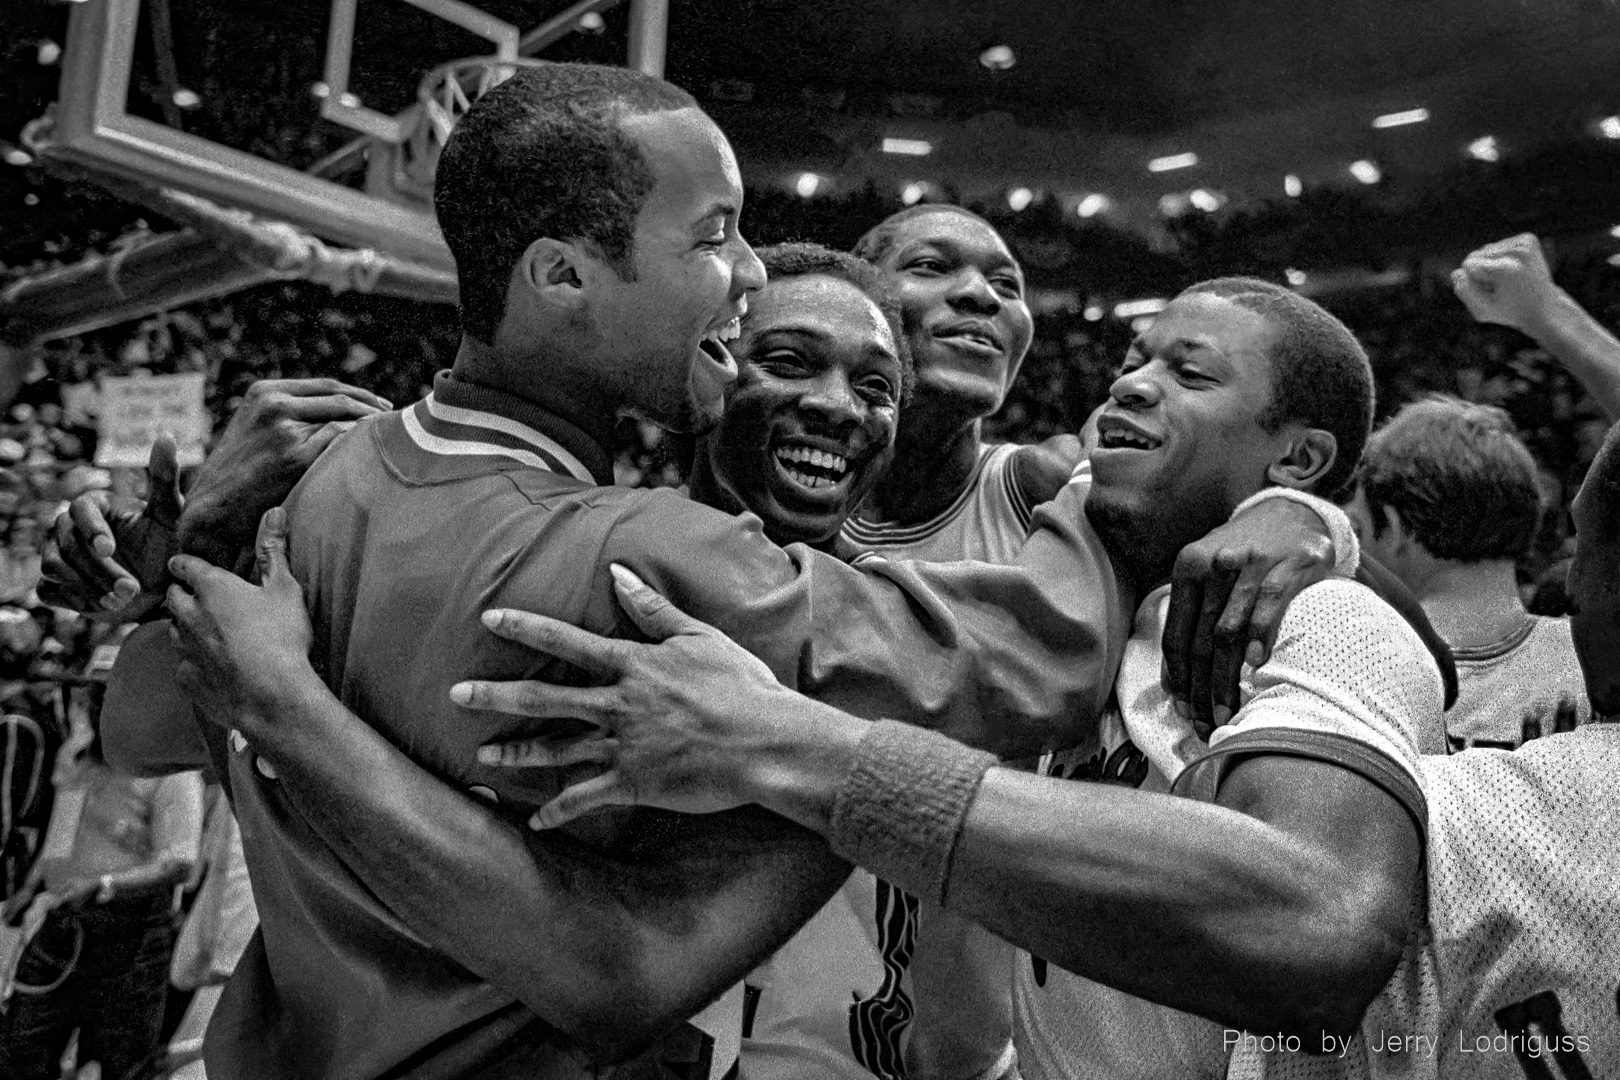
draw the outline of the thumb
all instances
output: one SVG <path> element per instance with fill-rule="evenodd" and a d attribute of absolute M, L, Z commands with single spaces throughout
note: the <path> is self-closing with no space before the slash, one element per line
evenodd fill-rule
<path fill-rule="evenodd" d="M 705 624 L 683 612 L 622 564 L 614 563 L 609 567 L 621 605 L 639 629 L 656 642 L 681 634 L 700 632 L 708 628 Z"/>
<path fill-rule="evenodd" d="M 146 515 L 156 521 L 171 526 L 178 522 L 181 510 L 177 443 L 171 434 L 165 433 L 157 438 L 150 453 L 148 465 L 149 493 Z"/>
<path fill-rule="evenodd" d="M 267 587 L 284 588 L 289 586 L 299 588 L 291 572 L 287 554 L 288 518 L 284 508 L 277 506 L 270 509 L 262 516 L 257 533 L 255 548 L 258 569 L 261 583 Z"/>
<path fill-rule="evenodd" d="M 1464 269 L 1460 268 L 1452 272 L 1453 288 L 1458 298 L 1477 321 L 1489 321 L 1492 294 L 1486 290 L 1478 278 Z"/>

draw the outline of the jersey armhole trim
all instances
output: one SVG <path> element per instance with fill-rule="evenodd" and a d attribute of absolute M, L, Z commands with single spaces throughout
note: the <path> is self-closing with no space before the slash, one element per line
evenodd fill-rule
<path fill-rule="evenodd" d="M 1426 851 L 1428 818 L 1426 797 L 1416 780 L 1386 753 L 1358 740 L 1334 733 L 1285 729 L 1268 729 L 1237 733 L 1193 760 L 1178 775 L 1171 788 L 1172 794 L 1187 795 L 1195 773 L 1210 765 L 1217 769 L 1214 786 L 1216 792 L 1241 758 L 1258 754 L 1280 754 L 1318 760 L 1340 766 L 1372 782 L 1394 798 L 1409 814 L 1418 828 L 1421 847 Z"/>

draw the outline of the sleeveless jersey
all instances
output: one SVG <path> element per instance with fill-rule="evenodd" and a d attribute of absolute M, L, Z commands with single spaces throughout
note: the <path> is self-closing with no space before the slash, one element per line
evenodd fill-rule
<path fill-rule="evenodd" d="M 904 1076 L 903 1054 L 915 1006 L 909 971 L 919 924 L 917 899 L 857 867 L 846 884 L 801 931 L 749 977 L 739 1080 L 870 1080 L 871 1076 L 892 1080 Z M 842 539 L 862 552 L 898 559 L 1008 563 L 1014 559 L 1027 534 L 1031 508 L 1010 467 L 1017 444 L 984 447 L 974 477 L 959 497 L 935 518 L 915 526 L 847 521 Z"/>
<path fill-rule="evenodd" d="M 1242 706 L 1230 723 L 1204 736 L 1174 712 L 1160 681 L 1161 638 L 1170 595 L 1166 585 L 1143 600 L 1121 663 L 1113 706 L 1103 717 L 1096 743 L 1047 757 L 1042 766 L 1048 775 L 1214 800 L 1220 767 L 1242 753 L 1282 752 L 1326 760 L 1361 774 L 1393 795 L 1422 824 L 1424 811 L 1414 740 L 1418 726 L 1439 723 L 1443 693 L 1438 670 L 1416 633 L 1393 609 L 1356 582 L 1334 578 L 1301 591 L 1285 615 L 1271 659 L 1259 669 L 1245 669 Z M 1039 958 L 1022 953 L 1014 975 L 1015 1036 L 1020 1070 L 1028 1080 L 1218 1080 L 1225 1075 L 1229 1051 L 1222 1026 L 1190 1014 L 1158 1005 L 1051 966 Z"/>
<path fill-rule="evenodd" d="M 1270 1052 L 1239 1045 L 1232 1059 L 1232 1080 L 1406 1080 L 1602 1080 L 1620 1076 L 1620 811 L 1620 724 L 1594 723 L 1529 742 L 1514 752 L 1480 749 L 1420 761 L 1430 809 L 1428 854 L 1430 933 L 1415 946 L 1369 1009 L 1357 1035 L 1328 1056 Z"/>
<path fill-rule="evenodd" d="M 1459 699 L 1446 716 L 1448 746 L 1453 752 L 1471 746 L 1512 749 L 1529 740 L 1558 731 L 1567 731 L 1590 720 L 1590 710 L 1567 619 L 1530 616 L 1524 626 L 1502 641 L 1483 647 L 1453 649 L 1459 681 Z"/>

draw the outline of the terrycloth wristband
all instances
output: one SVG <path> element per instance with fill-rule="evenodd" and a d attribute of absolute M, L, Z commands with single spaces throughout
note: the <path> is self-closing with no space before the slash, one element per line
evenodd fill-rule
<path fill-rule="evenodd" d="M 1357 535 L 1346 513 L 1330 501 L 1300 490 L 1278 486 L 1264 489 L 1240 503 L 1233 512 L 1233 518 L 1266 499 L 1279 498 L 1299 503 L 1314 510 L 1327 528 L 1335 553 L 1335 576 L 1342 578 L 1353 578 L 1358 570 L 1360 553 Z"/>
<path fill-rule="evenodd" d="M 986 771 L 998 762 L 995 756 L 963 745 L 943 735 L 892 721 L 874 722 L 859 743 L 857 761 L 843 781 L 833 804 L 829 841 L 834 852 L 913 894 L 943 905 L 950 860 L 970 804 Z"/>

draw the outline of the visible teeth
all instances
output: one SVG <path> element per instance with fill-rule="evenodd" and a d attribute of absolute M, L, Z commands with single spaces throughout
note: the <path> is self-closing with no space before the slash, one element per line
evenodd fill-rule
<path fill-rule="evenodd" d="M 775 454 L 794 478 L 813 487 L 836 482 L 848 471 L 848 460 L 840 455 L 805 446 L 798 445 L 779 447 Z M 817 469 L 833 474 L 829 477 L 809 473 L 790 466 L 806 464 Z"/>
<path fill-rule="evenodd" d="M 725 324 L 714 334 L 721 342 L 729 342 L 737 339 L 740 335 L 740 318 L 734 318 Z"/>

